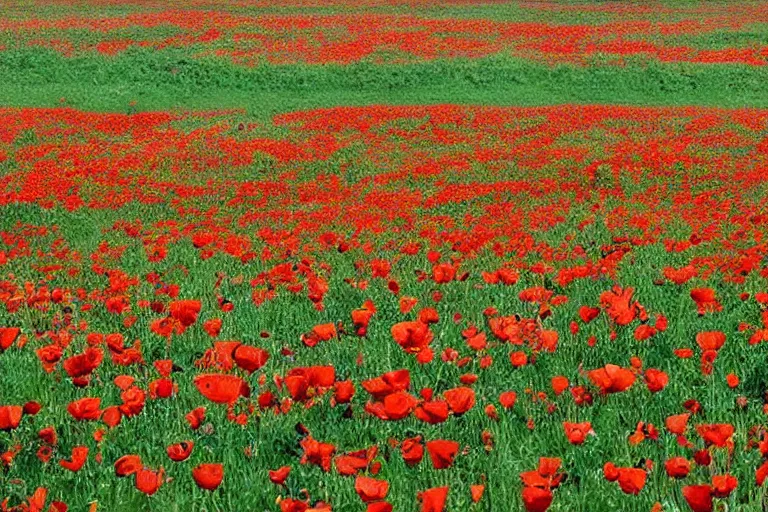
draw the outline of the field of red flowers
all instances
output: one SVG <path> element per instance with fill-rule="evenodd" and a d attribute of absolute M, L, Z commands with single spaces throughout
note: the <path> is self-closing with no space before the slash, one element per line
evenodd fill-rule
<path fill-rule="evenodd" d="M 34 47 L 51 48 L 68 57 L 89 52 L 112 56 L 134 48 L 149 48 L 155 50 L 181 49 L 193 58 L 213 57 L 252 67 L 262 63 L 349 63 L 364 60 L 375 62 L 404 62 L 439 59 L 474 58 L 499 54 L 552 63 L 566 62 L 584 64 L 597 60 L 621 64 L 626 57 L 637 56 L 668 62 L 737 63 L 759 66 L 768 65 L 768 11 L 762 3 L 735 6 L 727 10 L 699 7 L 657 9 L 630 6 L 606 7 L 597 11 L 602 17 L 581 20 L 572 15 L 574 9 L 564 9 L 553 3 L 522 5 L 515 20 L 506 19 L 504 7 L 486 14 L 491 16 L 458 18 L 435 9 L 435 2 L 425 2 L 425 6 L 415 12 L 375 9 L 375 4 L 357 12 L 342 5 L 321 14 L 298 9 L 278 11 L 264 6 L 256 13 L 236 9 L 210 11 L 203 2 L 198 10 L 158 8 L 95 18 L 87 11 L 53 19 L 36 17 L 33 13 L 0 21 L 0 50 Z"/>
<path fill-rule="evenodd" d="M 325 512 L 764 511 L 768 499 L 768 109 L 751 107 L 579 105 L 503 106 L 470 104 L 391 105 L 383 92 L 364 105 L 309 108 L 269 115 L 247 109 L 154 109 L 132 104 L 117 113 L 68 107 L 66 99 L 29 92 L 39 106 L 0 105 L 0 512 L 188 511 Z M 618 67 L 627 53 L 720 66 L 761 66 L 768 62 L 765 8 L 748 2 L 725 12 L 715 4 L 500 3 L 397 1 L 194 2 L 188 7 L 101 0 L 79 3 L 19 1 L 21 10 L 0 20 L 0 58 L 26 45 L 45 46 L 95 67 L 139 45 L 152 52 L 181 51 L 190 59 L 224 59 L 227 66 L 313 65 L 433 60 L 444 62 L 508 52 L 518 58 L 590 67 L 598 53 Z"/>

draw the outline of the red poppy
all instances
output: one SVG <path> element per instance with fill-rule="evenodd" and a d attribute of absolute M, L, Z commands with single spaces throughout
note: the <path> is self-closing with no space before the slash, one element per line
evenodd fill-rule
<path fill-rule="evenodd" d="M 682 491 L 685 499 L 692 511 L 693 512 L 713 512 L 713 488 L 709 485 L 693 485 L 683 487 Z"/>
<path fill-rule="evenodd" d="M 231 375 L 221 374 L 204 374 L 194 377 L 194 383 L 199 392 L 206 398 L 217 403 L 234 403 L 241 396 L 247 397 L 250 396 L 250 389 L 247 383 L 239 377 Z"/>
<path fill-rule="evenodd" d="M 399 391 L 388 395 L 383 399 L 383 404 L 387 419 L 392 420 L 399 420 L 408 416 L 418 404 L 417 399 L 407 392 Z"/>
<path fill-rule="evenodd" d="M 712 350 L 717 351 L 723 346 L 726 340 L 726 335 L 720 331 L 706 331 L 704 332 L 699 332 L 696 336 L 696 342 L 703 351 Z"/>
<path fill-rule="evenodd" d="M 480 484 L 476 485 L 470 485 L 470 493 L 473 503 L 477 503 L 481 500 L 485 490 L 485 485 Z"/>
<path fill-rule="evenodd" d="M 426 447 L 435 469 L 445 469 L 451 467 L 455 457 L 459 450 L 459 443 L 451 440 L 434 440 L 426 443 Z"/>
<path fill-rule="evenodd" d="M 82 377 L 91 374 L 101 363 L 103 359 L 103 352 L 100 348 L 87 347 L 83 353 L 65 359 L 62 366 L 69 376 L 72 378 Z"/>
<path fill-rule="evenodd" d="M 275 470 L 269 470 L 269 478 L 271 482 L 277 485 L 283 485 L 289 475 L 291 471 L 291 466 L 283 466 Z"/>
<path fill-rule="evenodd" d="M 86 463 L 89 451 L 88 447 L 84 446 L 77 446 L 72 449 L 70 460 L 63 460 L 59 461 L 60 466 L 73 472 L 78 472 L 84 465 Z"/>
<path fill-rule="evenodd" d="M 631 371 L 612 364 L 607 364 L 605 367 L 596 369 L 588 372 L 588 377 L 595 385 L 599 387 L 604 394 L 621 392 L 630 388 L 635 380 L 635 374 Z"/>
<path fill-rule="evenodd" d="M 675 415 L 667 417 L 665 421 L 665 425 L 668 431 L 671 433 L 679 435 L 683 435 L 687 427 L 687 423 L 691 415 L 690 413 L 685 413 L 683 414 Z"/>
<path fill-rule="evenodd" d="M 441 487 L 428 489 L 419 493 L 418 498 L 421 503 L 420 512 L 444 512 L 448 494 L 450 488 L 446 487 Z"/>
<path fill-rule="evenodd" d="M 517 396 L 516 392 L 512 391 L 508 391 L 500 394 L 499 401 L 502 406 L 506 409 L 512 408 L 516 402 Z"/>
<path fill-rule="evenodd" d="M 52 427 L 46 427 L 42 429 L 38 432 L 38 438 L 44 442 L 48 444 L 53 446 L 57 445 L 58 441 L 58 437 L 55 428 L 51 426 Z"/>
<path fill-rule="evenodd" d="M 197 430 L 205 419 L 206 407 L 198 407 L 188 413 L 185 417 L 190 426 L 193 430 Z"/>
<path fill-rule="evenodd" d="M 369 300 L 364 303 L 362 307 L 354 310 L 351 313 L 352 320 L 354 325 L 355 331 L 358 336 L 366 336 L 370 321 L 376 310 L 375 306 L 372 301 Z"/>
<path fill-rule="evenodd" d="M 375 457 L 378 451 L 378 447 L 374 446 L 366 450 L 360 450 L 353 452 L 340 455 L 334 458 L 334 463 L 338 473 L 345 476 L 355 475 L 359 472 L 367 469 Z"/>
<path fill-rule="evenodd" d="M 269 354 L 266 350 L 259 348 L 241 344 L 233 350 L 233 358 L 238 367 L 239 367 L 249 374 L 260 369 L 265 365 L 269 358 Z"/>
<path fill-rule="evenodd" d="M 394 324 L 391 329 L 392 336 L 396 343 L 402 347 L 407 353 L 417 353 L 427 348 L 433 339 L 434 335 L 429 329 L 429 325 L 418 321 L 408 321 Z"/>
<path fill-rule="evenodd" d="M 586 306 L 581 306 L 578 311 L 579 316 L 583 323 L 588 324 L 598 316 L 600 312 L 600 308 L 594 308 Z"/>
<path fill-rule="evenodd" d="M 68 405 L 67 410 L 72 417 L 76 420 L 81 421 L 97 420 L 101 415 L 102 411 L 100 409 L 101 399 L 87 397 L 72 402 Z"/>
<path fill-rule="evenodd" d="M 695 428 L 707 445 L 713 445 L 719 447 L 726 447 L 734 433 L 735 430 L 732 424 L 703 424 L 698 426 Z"/>
<path fill-rule="evenodd" d="M 421 420 L 427 423 L 434 424 L 442 423 L 448 419 L 450 411 L 449 405 L 447 401 L 437 400 L 432 401 L 427 401 L 418 405 L 414 411 L 414 415 Z"/>
<path fill-rule="evenodd" d="M 691 290 L 690 295 L 696 304 L 699 315 L 702 315 L 708 312 L 716 312 L 722 310 L 722 306 L 717 299 L 714 289 L 709 288 L 697 288 Z"/>
<path fill-rule="evenodd" d="M 114 465 L 116 477 L 124 477 L 136 473 L 143 468 L 143 465 L 141 459 L 138 455 L 124 455 L 117 460 Z"/>
<path fill-rule="evenodd" d="M 393 507 L 390 503 L 383 501 L 379 501 L 377 502 L 369 503 L 366 508 L 366 512 L 393 512 Z"/>
<path fill-rule="evenodd" d="M 177 321 L 183 328 L 189 327 L 195 323 L 201 310 L 201 302 L 198 300 L 180 300 L 171 302 L 169 306 L 169 311 L 170 317 Z"/>
<path fill-rule="evenodd" d="M 337 404 L 342 404 L 349 403 L 354 395 L 355 391 L 354 384 L 350 379 L 346 381 L 339 381 L 334 384 L 334 398 Z"/>
<path fill-rule="evenodd" d="M 678 479 L 685 478 L 689 473 L 691 469 L 691 465 L 689 461 L 683 457 L 674 457 L 669 459 L 665 463 L 665 470 L 670 477 Z"/>
<path fill-rule="evenodd" d="M 650 368 L 644 371 L 644 375 L 645 381 L 648 388 L 651 393 L 656 393 L 664 389 L 667 385 L 669 381 L 668 375 L 664 372 L 660 370 Z"/>
<path fill-rule="evenodd" d="M 301 459 L 301 464 L 311 463 L 319 466 L 326 472 L 330 471 L 332 459 L 332 457 L 336 449 L 334 445 L 317 441 L 310 435 L 303 439 L 300 443 L 304 453 Z"/>
<path fill-rule="evenodd" d="M 730 495 L 733 490 L 738 486 L 738 480 L 733 475 L 716 475 L 712 477 L 712 483 L 713 495 L 718 498 L 724 498 Z"/>
<path fill-rule="evenodd" d="M 199 488 L 212 491 L 219 487 L 224 477 L 224 472 L 223 465 L 218 463 L 206 463 L 196 466 L 192 471 L 192 475 L 195 482 Z"/>
<path fill-rule="evenodd" d="M 475 405 L 475 393 L 471 388 L 463 387 L 458 387 L 444 392 L 443 395 L 451 410 L 454 414 L 459 415 L 463 414 L 470 410 Z"/>
<path fill-rule="evenodd" d="M 568 388 L 570 384 L 567 378 L 563 376 L 556 376 L 551 379 L 551 386 L 556 396 L 558 396 L 564 392 Z"/>
<path fill-rule="evenodd" d="M 388 481 L 375 479 L 363 476 L 358 476 L 355 481 L 355 490 L 364 503 L 369 503 L 385 499 L 389 489 L 389 485 Z"/>
<path fill-rule="evenodd" d="M 12 405 L 0 406 L 0 430 L 7 431 L 12 430 L 18 427 L 23 415 L 23 407 Z"/>
<path fill-rule="evenodd" d="M 525 509 L 528 512 L 545 512 L 550 506 L 553 500 L 553 494 L 550 490 L 537 487 L 525 487 L 522 492 L 522 498 Z"/>
<path fill-rule="evenodd" d="M 143 468 L 135 473 L 135 487 L 141 492 L 148 495 L 152 495 L 156 493 L 164 481 L 164 471 L 162 468 L 156 471 L 151 469 Z"/>
<path fill-rule="evenodd" d="M 176 462 L 180 462 L 186 460 L 191 454 L 194 447 L 194 441 L 188 440 L 168 446 L 166 450 L 168 455 L 170 459 Z"/>
<path fill-rule="evenodd" d="M 618 325 L 627 325 L 635 319 L 639 310 L 637 302 L 630 302 L 634 293 L 634 288 L 629 288 L 623 289 L 616 285 L 612 290 L 604 292 L 600 295 L 600 303 L 610 318 Z"/>
<path fill-rule="evenodd" d="M 647 474 L 642 468 L 619 468 L 618 481 L 620 487 L 623 492 L 627 494 L 631 494 L 635 495 L 640 493 L 646 482 Z"/>
<path fill-rule="evenodd" d="M 9 349 L 14 342 L 18 337 L 20 333 L 20 329 L 16 327 L 2 327 L 0 330 L 0 352 Z"/>
<path fill-rule="evenodd" d="M 570 443 L 574 445 L 579 445 L 583 444 L 589 434 L 593 432 L 590 422 L 577 423 L 563 422 L 563 427 L 567 438 Z"/>
<path fill-rule="evenodd" d="M 413 466 L 417 464 L 422 460 L 424 452 L 424 447 L 421 441 L 421 436 L 413 438 L 409 438 L 402 441 L 400 448 L 405 463 L 409 466 Z"/>

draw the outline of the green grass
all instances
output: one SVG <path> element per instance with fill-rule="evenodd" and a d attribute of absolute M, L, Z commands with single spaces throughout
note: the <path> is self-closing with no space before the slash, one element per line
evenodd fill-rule
<path fill-rule="evenodd" d="M 584 66 L 566 65 L 550 66 L 502 56 L 471 60 L 443 60 L 401 65 L 381 65 L 370 63 L 343 65 L 263 65 L 256 68 L 243 68 L 224 62 L 208 59 L 192 60 L 181 52 L 132 49 L 117 57 L 86 56 L 66 58 L 51 50 L 27 49 L 0 53 L 0 74 L 5 79 L 0 91 L 0 105 L 59 107 L 63 98 L 68 106 L 86 110 L 126 112 L 131 102 L 140 110 L 243 108 L 267 116 L 279 112 L 337 105 L 458 103 L 463 104 L 536 105 L 567 103 L 593 103 L 647 105 L 692 105 L 732 107 L 768 107 L 768 68 L 737 65 L 671 64 L 635 59 L 625 66 L 604 65 Z"/>

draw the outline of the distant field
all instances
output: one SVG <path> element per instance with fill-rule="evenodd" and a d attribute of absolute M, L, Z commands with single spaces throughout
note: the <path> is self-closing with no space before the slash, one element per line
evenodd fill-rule
<path fill-rule="evenodd" d="M 709 3 L 343 1 L 115 2 L 6 2 L 0 9 L 0 319 L 0 511 L 108 511 L 161 510 L 319 512 L 763 511 L 768 463 L 768 12 L 763 2 Z"/>

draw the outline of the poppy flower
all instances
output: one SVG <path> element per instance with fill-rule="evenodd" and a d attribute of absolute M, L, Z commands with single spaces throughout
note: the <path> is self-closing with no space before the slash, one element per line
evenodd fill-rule
<path fill-rule="evenodd" d="M 762 486 L 768 476 L 768 461 L 766 461 L 760 466 L 759 466 L 755 473 L 755 479 L 757 486 Z"/>
<path fill-rule="evenodd" d="M 143 465 L 141 459 L 138 455 L 124 455 L 117 460 L 114 465 L 116 476 L 123 477 L 134 474 L 143 468 Z"/>
<path fill-rule="evenodd" d="M 435 469 L 445 469 L 452 466 L 454 459 L 459 450 L 459 443 L 451 440 L 434 440 L 426 443 L 426 447 Z"/>
<path fill-rule="evenodd" d="M 20 333 L 20 329 L 17 327 L 2 327 L 0 330 L 0 352 L 9 349 L 14 342 L 18 337 Z"/>
<path fill-rule="evenodd" d="M 691 465 L 689 461 L 683 457 L 674 457 L 669 459 L 665 463 L 665 470 L 670 477 L 678 479 L 685 478 L 689 473 L 691 469 Z"/>
<path fill-rule="evenodd" d="M 716 351 L 720 349 L 724 344 L 726 340 L 726 335 L 720 331 L 707 331 L 703 332 L 699 332 L 696 336 L 696 342 L 703 351 L 711 350 Z"/>
<path fill-rule="evenodd" d="M 376 307 L 371 300 L 365 302 L 361 308 L 356 309 L 351 312 L 351 316 L 356 334 L 361 337 L 366 335 L 370 321 L 373 316 L 376 312 Z"/>
<path fill-rule="evenodd" d="M 164 481 L 164 471 L 161 467 L 159 471 L 143 468 L 135 473 L 135 485 L 136 489 L 145 494 L 151 496 L 157 492 Z"/>
<path fill-rule="evenodd" d="M 716 475 L 712 477 L 712 483 L 713 495 L 718 498 L 724 498 L 730 495 L 733 490 L 738 486 L 738 480 L 733 475 Z"/>
<path fill-rule="evenodd" d="M 619 486 L 624 493 L 638 495 L 645 485 L 647 476 L 647 474 L 642 468 L 629 468 L 626 467 L 618 469 L 618 479 L 617 479 Z"/>
<path fill-rule="evenodd" d="M 447 420 L 449 416 L 450 410 L 448 402 L 440 400 L 433 400 L 424 402 L 418 405 L 414 411 L 414 415 L 421 420 L 427 423 L 434 424 L 438 424 Z"/>
<path fill-rule="evenodd" d="M 428 489 L 419 493 L 417 497 L 421 504 L 420 512 L 444 512 L 449 490 L 449 487 L 441 487 Z"/>
<path fill-rule="evenodd" d="M 327 443 L 323 443 L 314 439 L 309 435 L 299 443 L 304 452 L 300 462 L 303 464 L 311 463 L 320 466 L 326 472 L 330 471 L 332 459 L 332 457 L 336 449 L 334 445 Z"/>
<path fill-rule="evenodd" d="M 269 358 L 269 354 L 266 350 L 259 348 L 241 344 L 234 349 L 232 355 L 234 360 L 238 367 L 245 371 L 249 374 L 260 369 L 265 365 Z"/>
<path fill-rule="evenodd" d="M 480 484 L 476 485 L 470 485 L 470 493 L 473 503 L 477 503 L 481 500 L 485 490 L 485 485 Z"/>
<path fill-rule="evenodd" d="M 692 511 L 693 512 L 713 512 L 713 488 L 709 485 L 693 485 L 683 487 L 682 492 L 685 499 Z"/>
<path fill-rule="evenodd" d="M 386 418 L 390 420 L 399 420 L 409 416 L 413 409 L 417 406 L 418 402 L 415 397 L 408 393 L 403 391 L 399 391 L 386 396 L 383 401 L 384 410 L 386 414 Z"/>
<path fill-rule="evenodd" d="M 407 353 L 417 353 L 422 350 L 426 349 L 433 339 L 434 335 L 429 329 L 429 325 L 418 321 L 410 321 L 406 322 L 401 322 L 393 325 L 391 329 L 392 336 L 396 343 L 402 347 Z"/>
<path fill-rule="evenodd" d="M 683 435 L 687 427 L 687 423 L 691 415 L 690 413 L 685 413 L 683 414 L 673 415 L 666 418 L 665 423 L 667 430 L 671 433 L 679 435 Z"/>
<path fill-rule="evenodd" d="M 649 368 L 644 373 L 645 382 L 648 388 L 651 393 L 656 393 L 664 389 L 667 385 L 669 381 L 668 375 L 664 372 L 660 370 Z"/>
<path fill-rule="evenodd" d="M 78 421 L 89 421 L 96 420 L 100 417 L 102 412 L 100 409 L 101 399 L 97 398 L 86 397 L 72 402 L 68 405 L 67 410 L 74 419 Z"/>
<path fill-rule="evenodd" d="M 178 300 L 170 303 L 169 308 L 170 317 L 177 321 L 183 328 L 187 328 L 195 323 L 201 310 L 201 302 L 198 300 Z"/>
<path fill-rule="evenodd" d="M 49 445 L 53 446 L 57 445 L 58 441 L 58 436 L 56 431 L 54 427 L 50 426 L 42 429 L 38 432 L 38 438 Z"/>
<path fill-rule="evenodd" d="M 717 312 L 722 310 L 722 306 L 716 297 L 715 291 L 710 288 L 697 288 L 690 291 L 690 296 L 696 304 L 698 313 L 700 315 L 707 313 Z"/>
<path fill-rule="evenodd" d="M 283 466 L 275 470 L 269 470 L 269 478 L 271 482 L 277 485 L 283 485 L 289 475 L 291 471 L 291 466 Z"/>
<path fill-rule="evenodd" d="M 60 466 L 73 472 L 78 472 L 84 465 L 86 463 L 89 451 L 88 447 L 84 446 L 77 446 L 72 449 L 70 460 L 63 460 L 59 461 Z"/>
<path fill-rule="evenodd" d="M 168 446 L 166 450 L 168 455 L 170 459 L 176 462 L 180 462 L 186 460 L 191 454 L 194 447 L 194 442 L 190 440 L 191 441 L 184 441 Z"/>
<path fill-rule="evenodd" d="M 459 415 L 463 414 L 470 410 L 475 405 L 475 393 L 471 388 L 463 387 L 458 387 L 444 392 L 443 395 L 451 410 L 454 414 Z"/>
<path fill-rule="evenodd" d="M 600 308 L 594 308 L 586 306 L 581 306 L 578 311 L 578 314 L 583 323 L 588 324 L 598 316 L 600 312 Z"/>
<path fill-rule="evenodd" d="M 553 494 L 551 490 L 537 487 L 524 487 L 522 493 L 523 504 L 527 512 L 545 512 L 550 506 L 553 500 Z"/>
<path fill-rule="evenodd" d="M 342 404 L 349 403 L 354 395 L 355 393 L 354 383 L 350 380 L 345 381 L 339 381 L 334 384 L 334 398 L 337 404 Z"/>
<path fill-rule="evenodd" d="M 696 429 L 699 434 L 708 446 L 713 445 L 717 447 L 726 447 L 736 429 L 730 424 L 703 424 L 697 426 Z"/>
<path fill-rule="evenodd" d="M 144 408 L 146 397 L 146 393 L 136 386 L 132 386 L 132 387 L 122 392 L 120 396 L 123 402 L 119 407 L 120 413 L 128 418 L 139 414 Z"/>
<path fill-rule="evenodd" d="M 605 310 L 607 315 L 618 325 L 622 326 L 627 325 L 635 319 L 639 310 L 637 302 L 630 302 L 634 293 L 634 288 L 629 288 L 623 289 L 616 285 L 612 290 L 604 292 L 600 295 L 600 304 Z"/>
<path fill-rule="evenodd" d="M 568 388 L 570 384 L 567 378 L 563 376 L 556 376 L 551 379 L 551 386 L 556 396 L 558 396 L 564 392 Z"/>
<path fill-rule="evenodd" d="M 513 391 L 502 392 L 499 398 L 500 403 L 505 409 L 509 409 L 513 407 L 516 402 L 517 394 Z"/>
<path fill-rule="evenodd" d="M 223 465 L 218 463 L 206 463 L 196 466 L 192 471 L 192 475 L 195 482 L 199 488 L 212 491 L 219 487 L 224 477 L 224 472 Z"/>
<path fill-rule="evenodd" d="M 194 383 L 199 392 L 206 398 L 216 403 L 224 403 L 229 404 L 234 403 L 241 396 L 247 397 L 250 396 L 250 389 L 247 383 L 239 377 L 231 375 L 221 374 L 204 374 L 194 377 Z"/>
<path fill-rule="evenodd" d="M 193 430 L 197 430 L 205 419 L 206 407 L 198 407 L 188 413 L 185 417 L 190 426 Z"/>
<path fill-rule="evenodd" d="M 421 441 L 421 437 L 417 437 L 413 438 L 410 438 L 403 440 L 400 446 L 401 453 L 405 463 L 409 466 L 413 466 L 417 464 L 422 460 L 424 453 L 424 447 Z"/>
<path fill-rule="evenodd" d="M 410 374 L 409 370 L 404 369 L 388 372 L 379 377 L 362 381 L 362 387 L 377 400 L 381 400 L 388 395 L 395 392 L 407 390 L 410 386 Z"/>
<path fill-rule="evenodd" d="M 528 363 L 528 357 L 526 353 L 522 351 L 515 351 L 510 354 L 510 361 L 513 367 L 518 368 L 524 366 Z"/>
<path fill-rule="evenodd" d="M 379 480 L 363 476 L 358 476 L 355 481 L 355 490 L 364 503 L 369 503 L 382 500 L 386 497 L 389 489 L 389 483 L 384 480 Z"/>
<path fill-rule="evenodd" d="M 73 356 L 68 358 L 63 361 L 62 367 L 71 378 L 83 377 L 90 374 L 102 363 L 103 357 L 103 352 L 100 348 L 87 347 L 84 353 Z"/>
<path fill-rule="evenodd" d="M 605 367 L 596 369 L 591 371 L 587 374 L 590 381 L 601 389 L 602 393 L 607 394 L 621 392 L 630 388 L 635 380 L 635 375 L 631 371 L 612 364 L 607 364 Z"/>
<path fill-rule="evenodd" d="M 593 433 L 590 422 L 577 423 L 563 422 L 563 427 L 567 438 L 570 443 L 574 445 L 580 445 L 584 443 L 588 434 Z"/>
<path fill-rule="evenodd" d="M 353 452 L 340 455 L 334 458 L 334 463 L 337 471 L 340 475 L 347 476 L 354 475 L 359 472 L 367 469 L 378 452 L 378 448 L 375 446 L 367 450 L 360 450 Z"/>
<path fill-rule="evenodd" d="M 23 407 L 12 405 L 0 406 L 0 430 L 9 431 L 18 427 L 23 415 Z"/>

